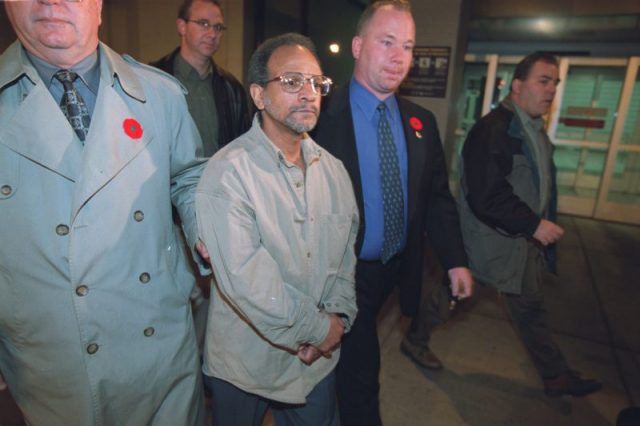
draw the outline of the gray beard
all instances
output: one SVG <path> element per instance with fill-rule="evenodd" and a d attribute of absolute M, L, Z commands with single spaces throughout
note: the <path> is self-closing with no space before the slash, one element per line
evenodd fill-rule
<path fill-rule="evenodd" d="M 290 114 L 285 118 L 284 123 L 287 127 L 300 134 L 308 132 L 312 130 L 315 126 L 317 122 L 317 119 L 312 123 L 307 124 L 302 122 L 298 122 L 294 120 L 294 119 Z"/>
<path fill-rule="evenodd" d="M 299 134 L 302 134 L 310 131 L 314 128 L 317 123 L 318 116 L 316 114 L 316 119 L 311 123 L 307 125 L 305 123 L 296 121 L 291 114 L 291 113 L 296 111 L 289 111 L 289 114 L 284 118 L 283 124 L 290 129 Z M 265 96 L 264 103 L 265 111 L 271 106 L 271 100 Z"/>

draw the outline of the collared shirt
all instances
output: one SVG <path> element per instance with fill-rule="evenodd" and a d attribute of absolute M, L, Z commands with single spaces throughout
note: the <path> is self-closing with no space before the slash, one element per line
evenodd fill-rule
<path fill-rule="evenodd" d="M 539 184 L 545 186 L 539 188 L 540 198 L 540 203 L 539 208 L 536 213 L 545 216 L 550 198 L 553 181 L 551 174 L 552 170 L 551 164 L 552 158 L 552 146 L 544 128 L 544 121 L 542 117 L 532 118 L 517 105 L 512 103 L 513 107 L 522 123 L 525 131 L 525 136 L 530 143 L 532 148 L 536 169 L 535 171 L 538 176 Z"/>
<path fill-rule="evenodd" d="M 384 238 L 384 223 L 382 193 L 379 166 L 378 131 L 378 125 L 380 117 L 377 108 L 381 101 L 377 98 L 353 77 L 350 83 L 350 100 L 358 155 L 364 205 L 364 216 L 365 230 L 363 243 L 358 258 L 365 260 L 379 260 Z M 408 166 L 406 142 L 399 108 L 395 96 L 389 96 L 384 102 L 386 106 L 387 115 L 393 135 L 400 165 L 401 179 L 404 198 L 404 214 L 405 232 L 400 251 L 404 248 L 406 241 L 406 232 L 408 212 Z"/>
<path fill-rule="evenodd" d="M 175 77 L 184 85 L 188 92 L 186 99 L 189 111 L 194 120 L 202 138 L 205 157 L 211 157 L 218 149 L 219 145 L 218 140 L 219 136 L 218 127 L 218 116 L 214 97 L 212 81 L 212 68 L 203 76 L 179 54 L 175 58 L 174 68 L 175 72 Z"/>
<path fill-rule="evenodd" d="M 257 115 L 249 131 L 219 151 L 209 162 L 200 182 L 196 196 L 196 209 L 200 236 L 209 250 L 217 281 L 211 299 L 203 369 L 205 374 L 227 381 L 247 392 L 285 403 L 302 403 L 315 385 L 334 369 L 339 357 L 338 351 L 330 358 L 321 357 L 309 367 L 295 356 L 299 346 L 306 343 L 319 346 L 329 331 L 329 319 L 325 312 L 342 314 L 347 331 L 356 315 L 354 245 L 358 227 L 358 212 L 350 179 L 342 163 L 309 138 L 302 140 L 301 147 L 305 170 L 289 162 L 262 130 Z"/>
<path fill-rule="evenodd" d="M 100 83 L 100 71 L 98 50 L 70 68 L 69 70 L 77 73 L 79 78 L 75 80 L 74 85 L 82 97 L 88 109 L 90 116 L 92 116 L 94 110 Z M 54 78 L 54 74 L 61 69 L 32 54 L 25 49 L 27 56 L 56 101 L 59 104 L 64 93 L 64 89 L 62 84 L 58 79 Z"/>

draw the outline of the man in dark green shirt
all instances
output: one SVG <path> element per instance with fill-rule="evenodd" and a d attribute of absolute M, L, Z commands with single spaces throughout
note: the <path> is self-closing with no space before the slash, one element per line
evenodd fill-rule
<path fill-rule="evenodd" d="M 229 73 L 216 65 L 212 57 L 218 50 L 225 27 L 223 10 L 218 0 L 184 0 L 179 9 L 176 24 L 181 40 L 180 46 L 168 55 L 151 64 L 175 76 L 187 90 L 186 99 L 189 111 L 195 122 L 202 139 L 204 157 L 210 157 L 220 148 L 247 131 L 251 125 L 247 94 L 241 83 Z M 201 289 L 208 290 L 210 278 L 201 276 L 194 266 L 198 283 L 191 295 L 197 337 L 199 348 L 203 347 L 208 303 L 203 299 Z"/>
<path fill-rule="evenodd" d="M 203 141 L 205 156 L 211 156 L 221 147 L 245 132 L 250 126 L 250 118 L 246 92 L 241 83 L 229 73 L 215 64 L 212 57 L 218 50 L 225 27 L 222 7 L 217 0 L 185 0 L 179 8 L 176 24 L 181 40 L 180 46 L 170 54 L 153 63 L 153 65 L 175 76 L 188 90 L 186 98 L 190 112 L 195 121 Z"/>

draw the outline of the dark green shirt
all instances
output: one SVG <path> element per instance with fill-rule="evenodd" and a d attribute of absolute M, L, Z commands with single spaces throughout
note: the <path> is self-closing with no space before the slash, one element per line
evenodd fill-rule
<path fill-rule="evenodd" d="M 189 111 L 195 122 L 202 139 L 204 150 L 204 156 L 211 157 L 219 148 L 218 116 L 215 103 L 212 82 L 212 67 L 204 76 L 200 76 L 197 70 L 193 67 L 178 54 L 175 58 L 174 68 L 175 72 L 175 77 L 185 86 L 188 91 L 186 98 Z"/>

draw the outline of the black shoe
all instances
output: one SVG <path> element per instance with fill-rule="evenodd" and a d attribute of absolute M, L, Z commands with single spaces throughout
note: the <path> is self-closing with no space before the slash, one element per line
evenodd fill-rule
<path fill-rule="evenodd" d="M 544 392 L 549 397 L 558 397 L 563 395 L 580 396 L 584 396 L 600 390 L 602 388 L 602 384 L 596 380 L 590 379 L 583 379 L 573 372 L 565 372 L 557 377 L 550 379 L 544 379 Z"/>
<path fill-rule="evenodd" d="M 436 355 L 427 348 L 420 347 L 413 344 L 406 338 L 401 342 L 401 348 L 402 352 L 419 365 L 425 368 L 433 370 L 439 370 L 443 368 L 443 365 Z"/>

